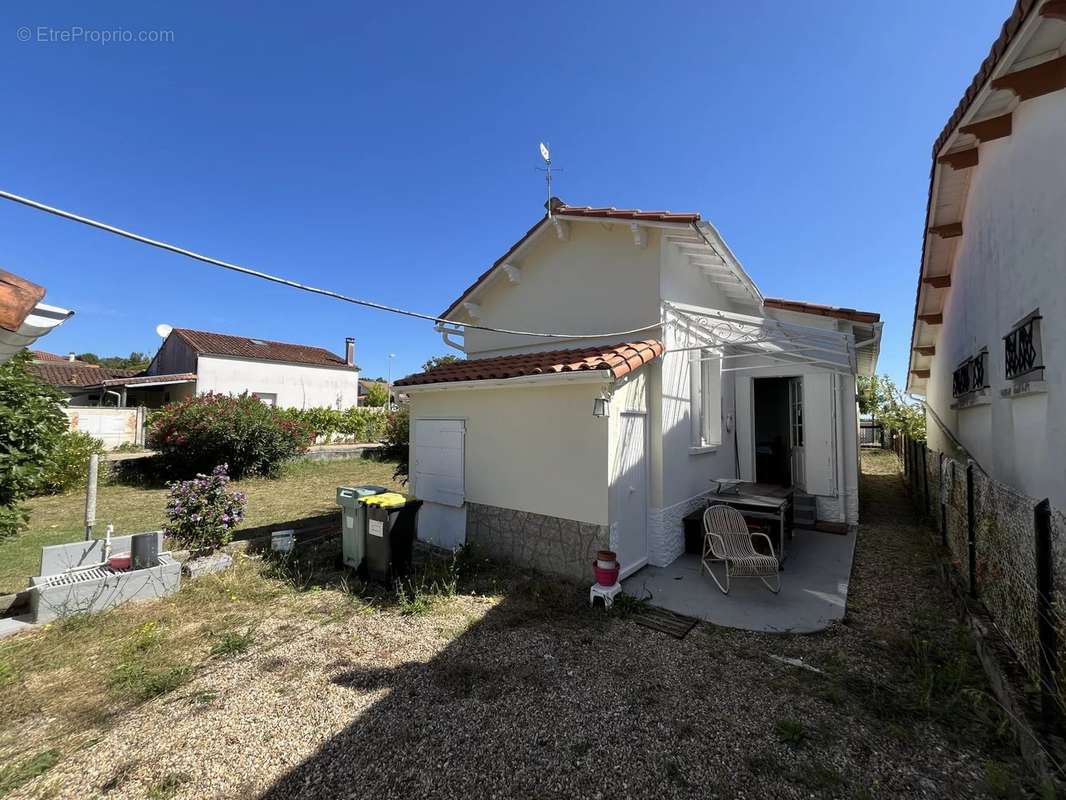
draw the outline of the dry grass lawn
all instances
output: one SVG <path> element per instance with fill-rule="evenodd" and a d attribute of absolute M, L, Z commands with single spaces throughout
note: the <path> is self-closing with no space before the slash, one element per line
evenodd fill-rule
<path fill-rule="evenodd" d="M 296 462 L 287 466 L 279 480 L 251 479 L 234 483 L 234 487 L 248 493 L 248 513 L 240 528 L 244 529 L 336 512 L 335 490 L 338 485 L 377 484 L 400 488 L 392 478 L 395 463 L 356 459 L 324 462 Z M 40 565 L 40 547 L 77 540 L 84 535 L 84 489 L 58 495 L 35 498 L 28 503 L 31 516 L 29 529 L 17 539 L 0 542 L 0 593 L 17 591 L 26 587 L 28 576 L 35 575 Z M 167 491 L 163 488 L 149 488 L 120 485 L 100 486 L 97 503 L 97 526 L 100 531 L 111 521 L 119 534 L 159 529 L 163 525 Z"/>

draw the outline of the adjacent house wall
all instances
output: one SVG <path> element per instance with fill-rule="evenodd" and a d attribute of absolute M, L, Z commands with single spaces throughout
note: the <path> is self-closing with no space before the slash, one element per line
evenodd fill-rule
<path fill-rule="evenodd" d="M 980 145 L 980 162 L 972 176 L 946 304 L 926 396 L 935 413 L 993 477 L 1034 497 L 1049 497 L 1060 507 L 1066 507 L 1066 473 L 1060 457 L 1066 442 L 1066 226 L 1062 223 L 1066 200 L 1066 160 L 1062 155 L 1062 144 L 1066 139 L 1066 90 L 1024 101 L 1013 112 L 1012 135 Z M 1003 339 L 1017 321 L 1036 309 L 1040 310 L 1047 392 L 1009 398 L 999 394 L 1007 385 Z M 952 411 L 952 374 L 957 365 L 983 347 L 988 347 L 987 373 L 990 403 Z M 927 425 L 930 447 L 950 453 L 952 445 L 931 415 Z"/>
<path fill-rule="evenodd" d="M 240 394 L 244 392 L 275 394 L 277 407 L 305 408 L 324 407 L 344 409 L 358 405 L 358 371 L 344 367 L 325 367 L 218 356 L 200 355 L 196 368 L 198 393 Z"/>

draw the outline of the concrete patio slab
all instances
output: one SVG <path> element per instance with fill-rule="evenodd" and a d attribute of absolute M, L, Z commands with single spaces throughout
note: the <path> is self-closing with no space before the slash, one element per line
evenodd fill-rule
<path fill-rule="evenodd" d="M 22 632 L 34 629 L 36 626 L 27 614 L 17 617 L 10 617 L 0 618 L 0 640 L 15 635 Z"/>
<path fill-rule="evenodd" d="M 727 627 L 764 632 L 787 633 L 808 633 L 820 631 L 844 617 L 856 534 L 838 535 L 813 531 L 796 531 L 789 548 L 788 560 L 781 574 L 781 592 L 775 596 L 757 579 L 734 579 L 728 596 L 722 594 L 710 577 L 699 572 L 699 558 L 691 554 L 684 555 L 667 567 L 645 567 L 622 582 L 623 591 L 632 596 L 646 598 L 651 605 Z M 716 565 L 716 575 L 723 580 L 724 567 Z"/>

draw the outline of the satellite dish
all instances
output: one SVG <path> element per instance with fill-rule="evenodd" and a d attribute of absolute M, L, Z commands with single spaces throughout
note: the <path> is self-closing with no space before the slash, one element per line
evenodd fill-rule
<path fill-rule="evenodd" d="M 156 326 L 155 330 L 158 336 L 165 339 L 171 333 L 173 329 L 171 325 L 165 323 L 161 323 Z"/>
<path fill-rule="evenodd" d="M 545 162 L 550 162 L 550 152 L 547 146 L 542 142 L 539 144 L 540 153 Z"/>

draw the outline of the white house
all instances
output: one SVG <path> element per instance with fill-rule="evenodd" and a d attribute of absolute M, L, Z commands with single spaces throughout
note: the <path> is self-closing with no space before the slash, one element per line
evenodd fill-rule
<path fill-rule="evenodd" d="M 912 335 L 908 390 L 927 399 L 927 435 L 931 448 L 950 453 L 960 443 L 992 477 L 1035 497 L 1050 497 L 1058 507 L 1066 507 L 1066 473 L 1061 456 L 1066 444 L 1066 226 L 1064 222 L 1066 195 L 1066 3 L 1024 0 L 1018 3 L 995 44 L 935 144 L 927 219 Z"/>
<path fill-rule="evenodd" d="M 239 394 L 248 392 L 267 404 L 290 408 L 328 407 L 342 409 L 358 405 L 359 370 L 354 361 L 354 339 L 347 338 L 345 358 L 323 348 L 179 328 L 173 328 L 147 369 L 137 376 L 104 379 L 98 388 L 121 405 L 157 406 L 195 394 Z"/>
<path fill-rule="evenodd" d="M 626 575 L 648 563 L 665 566 L 683 553 L 682 517 L 702 504 L 717 478 L 775 483 L 814 497 L 820 519 L 854 527 L 858 520 L 858 453 L 855 375 L 874 372 L 882 327 L 877 314 L 764 298 L 712 225 L 695 214 L 568 206 L 553 198 L 551 210 L 449 306 L 439 329 L 446 343 L 464 352 L 468 359 L 396 382 L 411 397 L 411 490 L 424 501 L 419 534 L 447 547 L 470 541 L 485 552 L 555 573 L 586 576 L 598 548 L 617 550 Z M 522 335 L 494 332 L 491 328 L 528 332 Z"/>

